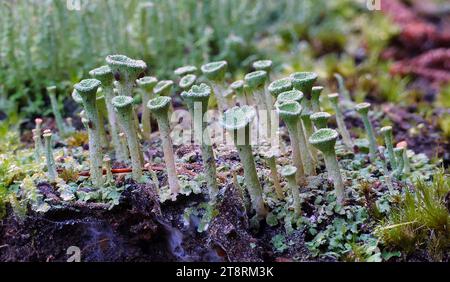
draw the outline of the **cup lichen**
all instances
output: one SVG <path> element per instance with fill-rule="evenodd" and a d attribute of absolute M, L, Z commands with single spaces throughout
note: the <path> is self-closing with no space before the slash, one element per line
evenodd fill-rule
<path fill-rule="evenodd" d="M 225 112 L 221 121 L 222 126 L 233 136 L 233 139 L 243 166 L 244 174 L 244 180 L 252 202 L 252 206 L 259 218 L 264 218 L 268 212 L 263 200 L 263 191 L 257 175 L 256 167 L 253 155 L 252 147 L 250 143 L 250 124 L 256 114 L 255 109 L 250 106 L 242 106 L 240 107 L 235 107 L 231 108 Z"/>
<path fill-rule="evenodd" d="M 369 119 L 368 115 L 371 104 L 369 103 L 360 103 L 355 106 L 355 110 L 359 113 L 362 119 L 366 132 L 369 143 L 369 152 L 371 161 L 374 161 L 376 157 L 377 151 L 377 146 L 375 134 L 372 124 Z"/>
<path fill-rule="evenodd" d="M 172 140 L 170 136 L 170 125 L 168 115 L 169 110 L 171 103 L 171 98 L 167 96 L 159 96 L 148 101 L 147 106 L 156 118 L 162 143 L 168 178 L 169 187 L 171 192 L 172 200 L 175 200 L 180 190 L 175 163 Z"/>
<path fill-rule="evenodd" d="M 207 123 L 204 117 L 208 107 L 208 103 L 211 93 L 211 88 L 203 83 L 200 85 L 195 85 L 188 91 L 181 92 L 181 96 L 186 103 L 192 118 L 193 123 L 194 133 L 199 139 L 202 156 L 203 164 L 209 191 L 210 200 L 214 201 L 218 192 L 218 188 L 216 170 L 216 161 L 213 149 L 207 128 Z"/>
<path fill-rule="evenodd" d="M 140 155 L 141 151 L 139 147 L 140 146 L 138 140 L 137 133 L 134 126 L 133 117 L 133 98 L 129 96 L 120 95 L 112 98 L 112 103 L 115 108 L 117 115 L 118 120 L 126 136 L 128 146 L 131 159 L 132 172 L 132 176 L 134 180 L 138 182 L 141 181 L 142 175 L 142 171 L 143 163 L 141 162 L 142 158 Z"/>
<path fill-rule="evenodd" d="M 314 133 L 312 135 L 309 139 L 310 143 L 323 153 L 325 163 L 329 176 L 333 181 L 337 199 L 338 202 L 342 204 L 345 196 L 344 193 L 344 186 L 341 173 L 339 164 L 336 157 L 335 148 L 336 141 L 338 137 L 338 132 L 332 129 L 324 128 L 325 129 L 320 129 Z"/>
<path fill-rule="evenodd" d="M 81 97 L 85 113 L 88 120 L 89 149 L 90 159 L 90 174 L 93 184 L 96 188 L 100 188 L 103 183 L 102 174 L 102 164 L 103 154 L 101 149 L 100 124 L 97 106 L 97 97 L 96 97 L 98 88 L 102 83 L 96 79 L 85 79 L 74 85 L 76 91 Z"/>

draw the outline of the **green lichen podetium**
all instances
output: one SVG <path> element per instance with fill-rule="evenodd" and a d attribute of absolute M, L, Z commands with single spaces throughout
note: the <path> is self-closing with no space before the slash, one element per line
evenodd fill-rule
<path fill-rule="evenodd" d="M 355 109 L 361 116 L 366 132 L 369 143 L 369 150 L 370 158 L 372 162 L 376 159 L 377 151 L 377 146 L 375 134 L 372 124 L 369 119 L 368 115 L 371 104 L 369 103 L 360 103 L 355 106 Z"/>
<path fill-rule="evenodd" d="M 336 141 L 338 137 L 338 132 L 332 129 L 325 128 L 327 129 L 321 129 L 317 131 L 309 138 L 309 142 L 319 150 L 323 153 L 324 158 L 326 166 L 329 176 L 333 181 L 337 199 L 338 202 L 342 204 L 344 197 L 344 187 L 341 173 L 339 164 L 336 158 L 335 147 Z"/>
<path fill-rule="evenodd" d="M 146 63 L 141 60 L 135 60 L 123 55 L 108 55 L 106 59 L 107 64 L 110 68 L 116 81 L 115 85 L 118 91 L 118 95 L 128 96 L 132 96 L 133 92 L 133 88 L 135 84 L 136 79 L 142 74 L 146 71 L 147 67 Z M 133 120 L 135 128 L 140 134 L 140 130 L 138 117 L 137 113 L 133 107 Z"/>
<path fill-rule="evenodd" d="M 257 71 L 265 71 L 267 75 L 267 79 L 265 85 L 265 97 L 266 103 L 269 109 L 269 110 L 273 110 L 273 107 L 274 101 L 273 97 L 268 90 L 268 84 L 270 83 L 271 79 L 271 75 L 273 64 L 274 63 L 270 60 L 258 60 L 253 63 L 253 68 Z"/>
<path fill-rule="evenodd" d="M 57 172 L 53 154 L 52 139 L 52 134 L 49 130 L 45 130 L 43 135 L 45 143 L 45 152 L 47 168 L 47 174 L 50 181 L 53 182 L 55 181 L 57 176 Z"/>
<path fill-rule="evenodd" d="M 188 90 L 193 86 L 197 79 L 197 76 L 194 74 L 188 74 L 184 76 L 180 79 L 178 86 L 183 90 Z"/>
<path fill-rule="evenodd" d="M 101 83 L 98 79 L 85 79 L 74 85 L 75 89 L 81 98 L 86 116 L 89 122 L 88 130 L 89 140 L 90 169 L 91 179 L 94 187 L 99 188 L 103 185 L 103 181 L 102 174 L 103 176 L 102 164 L 103 154 L 101 148 L 101 142 L 99 130 L 100 126 L 96 100 L 96 96 L 97 90 Z"/>
<path fill-rule="evenodd" d="M 299 149 L 299 153 L 300 153 L 303 166 L 303 172 L 307 175 L 315 175 L 315 163 L 314 165 L 312 154 L 309 148 L 305 132 L 303 125 L 300 120 L 297 123 L 298 139 Z M 277 100 L 277 105 L 282 105 L 283 103 L 296 102 L 300 105 L 304 96 L 302 92 L 298 90 L 294 89 L 289 91 L 284 92 L 278 95 Z M 293 146 L 294 157 L 296 153 L 296 148 Z M 298 169 L 300 173 L 302 170 Z"/>
<path fill-rule="evenodd" d="M 208 108 L 208 103 L 211 92 L 211 88 L 203 83 L 200 85 L 195 85 L 188 91 L 181 92 L 181 96 L 187 105 L 187 106 L 192 118 L 195 141 L 200 143 L 202 157 L 207 183 L 209 190 L 209 196 L 211 201 L 214 201 L 219 190 L 217 182 L 216 167 L 216 161 L 208 130 L 207 129 L 207 121 L 205 118 L 205 114 Z"/>
<path fill-rule="evenodd" d="M 109 66 L 105 65 L 90 71 L 89 74 L 92 77 L 99 80 L 101 82 L 107 110 L 107 114 L 108 122 L 110 130 L 110 134 L 114 149 L 116 158 L 121 161 L 126 161 L 125 153 L 124 153 L 120 144 L 119 135 L 118 137 L 119 131 L 117 127 L 116 115 L 112 101 L 115 95 L 113 87 L 113 83 L 114 79 L 113 74 Z"/>
<path fill-rule="evenodd" d="M 212 88 L 217 101 L 218 108 L 221 114 L 222 113 L 227 110 L 229 106 L 224 96 L 225 90 L 224 84 L 225 76 L 226 71 L 228 67 L 228 63 L 225 61 L 219 61 L 215 62 L 211 62 L 201 66 L 201 70 L 203 74 L 207 79 L 209 83 Z"/>
<path fill-rule="evenodd" d="M 301 119 L 305 133 L 306 139 L 310 137 L 313 132 L 313 126 L 310 117 L 312 110 L 311 99 L 312 101 L 312 90 L 314 83 L 318 80 L 318 75 L 314 72 L 297 72 L 290 75 L 292 82 L 294 88 L 300 91 L 304 94 L 304 98 L 301 104 L 303 108 Z M 315 164 L 317 164 L 317 153 L 314 147 L 308 145 L 312 157 Z"/>
<path fill-rule="evenodd" d="M 66 127 L 60 111 L 59 108 L 58 102 L 56 96 L 56 86 L 50 86 L 48 87 L 47 88 L 47 92 L 49 96 L 53 114 L 54 114 L 55 119 L 58 130 L 61 136 L 64 136 L 66 133 Z"/>
<path fill-rule="evenodd" d="M 301 201 L 299 191 L 299 187 L 297 183 L 296 182 L 296 171 L 297 171 L 296 167 L 288 165 L 288 166 L 283 167 L 281 171 L 281 175 L 286 178 L 287 182 L 288 182 L 288 186 L 292 193 L 294 205 L 294 210 L 296 215 L 299 216 L 301 215 Z"/>
<path fill-rule="evenodd" d="M 191 65 L 188 65 L 180 67 L 176 69 L 175 68 L 174 74 L 180 77 L 183 77 L 190 74 L 195 74 L 197 71 L 197 67 Z"/>
<path fill-rule="evenodd" d="M 152 131 L 151 124 L 151 115 L 149 110 L 146 105 L 150 99 L 154 89 L 158 81 L 156 77 L 155 77 L 146 76 L 141 78 L 136 81 L 138 86 L 141 88 L 142 92 L 142 124 L 143 134 L 145 138 L 150 139 L 151 131 Z"/>
<path fill-rule="evenodd" d="M 303 160 L 301 152 L 300 144 L 299 129 L 300 116 L 302 108 L 298 102 L 293 101 L 275 105 L 277 110 L 280 117 L 285 123 L 288 129 L 289 133 L 293 156 L 293 163 L 297 170 L 297 183 L 302 184 L 305 178 L 305 171 L 312 171 L 312 168 L 310 168 L 311 163 L 307 163 Z"/>
<path fill-rule="evenodd" d="M 328 126 L 328 121 L 331 116 L 329 113 L 325 112 L 316 112 L 310 116 L 311 120 L 316 128 L 318 129 L 327 128 Z"/>
<path fill-rule="evenodd" d="M 244 79 L 246 84 L 248 85 L 249 91 L 253 94 L 251 95 L 256 102 L 258 122 L 261 126 L 261 128 L 266 130 L 265 132 L 261 132 L 261 138 L 263 142 L 267 142 L 271 141 L 274 135 L 272 132 L 272 103 L 267 100 L 265 90 L 265 84 L 267 80 L 267 72 L 262 70 L 246 74 Z"/>
<path fill-rule="evenodd" d="M 43 150 L 42 133 L 42 128 L 41 128 L 43 120 L 40 118 L 36 118 L 35 121 L 35 128 L 33 131 L 33 137 L 35 144 L 35 158 L 38 163 L 40 159 L 43 154 L 44 148 Z"/>
<path fill-rule="evenodd" d="M 126 136 L 130 155 L 131 159 L 132 169 L 132 175 L 134 180 L 138 182 L 142 179 L 142 170 L 143 164 L 141 161 L 141 151 L 139 147 L 140 146 L 138 140 L 136 131 L 134 127 L 133 118 L 133 98 L 128 96 L 119 95 L 112 99 L 112 103 L 115 108 L 120 125 L 124 132 Z"/>
<path fill-rule="evenodd" d="M 276 99 L 278 98 L 278 95 L 284 92 L 292 90 L 293 88 L 292 82 L 290 78 L 281 78 L 283 79 L 276 80 L 269 84 L 268 89 L 269 93 Z"/>
<path fill-rule="evenodd" d="M 237 80 L 230 85 L 230 89 L 235 93 L 237 101 L 238 102 L 240 106 L 247 105 L 249 104 L 246 97 L 244 89 L 245 82 L 242 80 Z"/>
<path fill-rule="evenodd" d="M 146 63 L 141 60 L 135 60 L 123 55 L 110 55 L 106 57 L 106 61 L 112 72 L 113 76 L 118 83 L 118 91 L 119 95 L 128 96 L 132 96 L 132 90 L 136 80 L 140 74 L 144 73 L 147 67 Z"/>
<path fill-rule="evenodd" d="M 276 160 L 279 154 L 275 153 L 277 151 L 274 149 L 267 149 L 267 151 L 263 153 L 265 160 L 266 158 L 267 166 L 269 167 L 272 180 L 274 184 L 274 189 L 279 200 L 283 200 L 284 198 L 284 193 L 282 187 L 281 188 L 279 177 L 278 178 L 277 162 Z"/>
<path fill-rule="evenodd" d="M 390 126 L 386 126 L 380 129 L 380 133 L 383 135 L 388 154 L 390 165 L 391 163 L 391 169 L 394 170 L 397 168 L 397 163 L 396 158 L 394 152 L 393 142 L 393 138 L 392 127 Z"/>
<path fill-rule="evenodd" d="M 342 138 L 342 140 L 345 145 L 349 150 L 353 150 L 353 142 L 350 135 L 345 123 L 343 114 L 340 107 L 339 100 L 339 94 L 335 93 L 328 95 L 329 100 L 335 112 L 336 124 L 337 122 L 339 132 Z"/>
<path fill-rule="evenodd" d="M 321 86 L 314 86 L 316 87 L 312 87 L 311 99 L 312 111 L 316 113 L 316 112 L 320 112 L 320 96 L 323 90 L 323 87 Z"/>
<path fill-rule="evenodd" d="M 160 136 L 162 143 L 165 161 L 167 170 L 169 187 L 171 192 L 172 200 L 176 200 L 176 198 L 180 190 L 180 185 L 178 180 L 173 149 L 173 144 L 170 135 L 170 126 L 168 114 L 171 103 L 172 98 L 165 96 L 160 96 L 149 100 L 147 106 L 156 118 L 159 128 Z"/>
<path fill-rule="evenodd" d="M 221 121 L 221 125 L 233 136 L 234 144 L 238 151 L 239 156 L 243 166 L 244 174 L 244 180 L 251 199 L 252 205 L 253 208 L 260 219 L 265 218 L 268 212 L 263 200 L 263 191 L 257 175 L 256 167 L 253 155 L 252 147 L 250 143 L 250 125 L 256 114 L 255 109 L 250 106 L 244 106 L 240 107 L 235 107 L 231 108 L 225 112 Z"/>

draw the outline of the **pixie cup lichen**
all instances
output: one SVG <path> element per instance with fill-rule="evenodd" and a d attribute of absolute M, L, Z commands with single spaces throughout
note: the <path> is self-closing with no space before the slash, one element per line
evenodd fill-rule
<path fill-rule="evenodd" d="M 60 111 L 59 108 L 59 104 L 56 97 L 56 90 L 57 90 L 56 86 L 51 86 L 47 87 L 47 92 L 49 96 L 52 109 L 58 130 L 59 130 L 60 135 L 65 135 L 66 133 L 66 127 Z"/>
<path fill-rule="evenodd" d="M 292 90 L 293 87 L 292 82 L 290 78 L 285 78 L 277 80 L 276 80 L 269 84 L 268 89 L 269 93 L 276 99 L 278 98 L 278 95 L 282 93 L 287 91 Z"/>
<path fill-rule="evenodd" d="M 249 104 L 246 98 L 246 97 L 244 89 L 245 82 L 242 80 L 237 80 L 230 85 L 230 89 L 234 92 L 238 103 L 239 103 L 240 106 L 247 105 Z"/>
<path fill-rule="evenodd" d="M 394 152 L 393 141 L 393 137 L 392 126 L 386 126 L 380 129 L 380 133 L 383 135 L 388 154 L 389 160 L 392 170 L 395 170 L 397 167 L 397 163 Z"/>
<path fill-rule="evenodd" d="M 169 187 L 172 195 L 172 199 L 175 200 L 180 190 L 180 186 L 178 180 L 177 173 L 175 165 L 175 161 L 172 141 L 170 135 L 170 126 L 168 114 L 171 103 L 172 98 L 165 96 L 160 96 L 150 100 L 147 105 L 147 106 L 156 118 L 158 125 L 163 148 L 164 157 L 167 171 Z"/>
<path fill-rule="evenodd" d="M 244 106 L 240 107 L 233 107 L 225 112 L 221 121 L 222 126 L 233 136 L 233 140 L 243 166 L 244 174 L 244 180 L 252 202 L 252 206 L 259 218 L 265 218 L 268 212 L 263 200 L 263 191 L 257 175 L 256 167 L 253 155 L 252 147 L 250 143 L 250 124 L 256 114 L 255 109 L 250 106 Z"/>
<path fill-rule="evenodd" d="M 328 126 L 328 120 L 329 120 L 331 116 L 329 113 L 325 112 L 316 112 L 310 116 L 310 118 L 317 130 L 318 129 L 327 128 Z"/>
<path fill-rule="evenodd" d="M 297 170 L 297 183 L 301 184 L 305 177 L 305 173 L 312 173 L 313 168 L 310 167 L 311 163 L 307 163 L 303 160 L 300 147 L 300 134 L 298 129 L 299 125 L 302 108 L 298 102 L 292 101 L 276 105 L 277 112 L 288 128 L 290 140 L 293 156 L 293 162 Z"/>
<path fill-rule="evenodd" d="M 315 175 L 315 164 L 313 160 L 312 153 L 308 145 L 306 135 L 302 123 L 299 119 L 298 126 L 298 139 L 299 149 L 303 165 L 304 171 L 307 175 Z M 277 101 L 277 105 L 282 105 L 283 103 L 290 102 L 294 101 L 300 104 L 303 98 L 303 93 L 295 89 L 288 91 L 284 92 L 278 95 Z M 301 119 L 301 113 L 300 116 Z"/>
<path fill-rule="evenodd" d="M 35 121 L 35 128 L 33 134 L 34 139 L 35 143 L 35 154 L 36 160 L 39 160 L 42 155 L 44 150 L 43 151 L 42 132 L 42 126 L 43 120 L 40 118 L 36 118 Z"/>
<path fill-rule="evenodd" d="M 320 112 L 320 96 L 323 90 L 323 87 L 321 86 L 314 86 L 316 87 L 312 87 L 311 97 L 311 101 L 312 111 L 315 112 Z"/>
<path fill-rule="evenodd" d="M 179 84 L 180 89 L 185 90 L 189 90 L 192 85 L 196 82 L 197 76 L 193 74 L 188 74 L 184 76 L 180 79 L 178 86 Z"/>
<path fill-rule="evenodd" d="M 338 203 L 342 203 L 344 199 L 344 185 L 343 183 L 339 164 L 336 157 L 335 148 L 336 141 L 338 137 L 338 132 L 332 129 L 324 128 L 326 129 L 321 129 L 312 134 L 308 141 L 315 147 L 322 152 L 324 157 L 325 163 L 329 176 L 333 181 L 336 195 Z"/>
<path fill-rule="evenodd" d="M 267 79 L 267 74 L 266 72 L 261 70 L 262 71 L 257 71 L 246 74 L 244 79 L 246 84 L 248 85 L 249 89 L 252 93 L 252 97 L 253 97 L 256 103 L 256 105 L 259 109 L 257 110 L 266 110 L 268 109 L 266 101 L 265 96 L 264 86 Z"/>
<path fill-rule="evenodd" d="M 99 119 L 96 94 L 101 82 L 96 79 L 85 79 L 74 85 L 74 88 L 81 98 L 86 116 L 89 122 L 88 130 L 89 140 L 90 169 L 90 173 L 93 185 L 97 188 L 101 187 L 103 183 L 102 174 L 102 162 L 103 156 L 101 148 L 101 139 L 99 130 L 101 125 Z"/>
<path fill-rule="evenodd" d="M 90 76 L 97 79 L 101 82 L 105 99 L 107 111 L 107 115 L 111 138 L 113 145 L 114 150 L 116 154 L 116 158 L 119 160 L 125 160 L 124 154 L 121 149 L 120 142 L 118 136 L 119 131 L 117 127 L 115 112 L 114 108 L 112 104 L 112 100 L 115 95 L 113 87 L 114 76 L 109 66 L 105 65 L 98 68 L 94 69 L 89 72 Z"/>
<path fill-rule="evenodd" d="M 258 122 L 262 127 L 265 132 L 261 130 L 262 136 L 261 140 L 270 140 L 272 136 L 272 103 L 269 103 L 266 98 L 265 87 L 265 83 L 267 79 L 267 73 L 261 70 L 246 74 L 244 79 L 246 84 L 247 84 L 252 95 L 251 95 L 256 103 L 257 110 Z"/>
<path fill-rule="evenodd" d="M 283 201 L 284 197 L 284 193 L 279 181 L 277 166 L 277 161 L 276 161 L 280 154 L 279 155 L 279 150 L 274 148 L 267 148 L 263 147 L 262 155 L 263 155 L 270 170 L 270 175 L 272 179 L 274 185 L 274 189 L 278 199 Z"/>
<path fill-rule="evenodd" d="M 141 117 L 142 123 L 142 128 L 144 136 L 148 139 L 150 138 L 151 132 L 152 131 L 151 124 L 151 117 L 150 112 L 146 105 L 150 99 L 154 89 L 158 81 L 156 77 L 146 76 L 141 78 L 136 81 L 139 87 L 141 88 L 142 92 L 142 119 Z"/>
<path fill-rule="evenodd" d="M 52 134 L 50 130 L 45 130 L 43 134 L 44 139 L 45 143 L 45 153 L 47 169 L 47 175 L 50 181 L 54 182 L 57 176 L 57 172 L 54 158 L 53 154 L 52 139 Z"/>
<path fill-rule="evenodd" d="M 335 115 L 336 121 L 340 135 L 342 136 L 342 140 L 345 145 L 349 150 L 353 150 L 353 142 L 351 138 L 350 134 L 346 126 L 344 119 L 344 117 L 339 104 L 339 94 L 335 93 L 333 93 L 328 95 L 329 100 L 335 112 Z"/>
<path fill-rule="evenodd" d="M 188 91 L 182 92 L 181 96 L 186 103 L 192 118 L 193 123 L 194 135 L 199 139 L 202 156 L 202 157 L 207 183 L 209 190 L 209 195 L 211 200 L 215 200 L 218 190 L 216 171 L 216 162 L 207 127 L 207 122 L 204 117 L 205 114 L 208 109 L 208 103 L 211 92 L 211 88 L 207 85 L 202 83 L 200 86 L 195 85 Z"/>
<path fill-rule="evenodd" d="M 176 76 L 183 77 L 190 74 L 195 74 L 197 71 L 197 67 L 191 65 L 188 65 L 180 67 L 176 69 L 175 69 L 174 73 Z"/>
<path fill-rule="evenodd" d="M 288 186 L 291 191 L 293 197 L 294 211 L 297 216 L 301 216 L 301 201 L 299 191 L 299 187 L 297 183 L 296 182 L 296 176 L 297 168 L 293 166 L 290 165 L 284 166 L 281 171 L 281 175 L 286 178 Z"/>
<path fill-rule="evenodd" d="M 110 55 L 106 57 L 106 61 L 112 72 L 113 76 L 118 83 L 118 89 L 119 95 L 132 96 L 132 90 L 136 79 L 148 68 L 145 62 L 141 60 L 135 60 L 123 55 Z"/>
<path fill-rule="evenodd" d="M 142 170 L 143 164 L 141 161 L 141 152 L 133 120 L 133 97 L 120 95 L 113 98 L 112 102 L 117 114 L 118 120 L 126 136 L 130 155 L 131 158 L 132 172 L 133 179 L 136 181 L 140 181 L 142 176 Z"/>
<path fill-rule="evenodd" d="M 369 119 L 368 115 L 371 104 L 369 103 L 360 103 L 355 106 L 355 109 L 361 116 L 366 132 L 369 143 L 369 150 L 370 158 L 373 162 L 375 160 L 377 152 L 377 146 L 375 134 L 372 124 Z"/>
<path fill-rule="evenodd" d="M 201 66 L 201 70 L 203 74 L 209 82 L 212 88 L 217 101 L 218 108 L 221 113 L 227 110 L 229 106 L 224 96 L 224 92 L 225 88 L 224 86 L 225 74 L 229 64 L 225 61 L 218 61 L 216 62 L 212 62 L 205 64 Z"/>
<path fill-rule="evenodd" d="M 155 96 L 170 96 L 171 92 L 172 91 L 174 82 L 171 80 L 161 80 L 163 81 L 159 81 L 154 87 L 153 92 Z"/>
<path fill-rule="evenodd" d="M 312 88 L 318 77 L 317 73 L 311 72 L 297 72 L 290 75 L 292 82 L 294 88 L 304 93 L 306 100 L 310 100 L 312 96 Z"/>

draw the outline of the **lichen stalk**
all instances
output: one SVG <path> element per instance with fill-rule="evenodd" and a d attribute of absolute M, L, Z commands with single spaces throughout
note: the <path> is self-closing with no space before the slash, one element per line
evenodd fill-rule
<path fill-rule="evenodd" d="M 335 191 L 338 202 L 342 204 L 345 196 L 344 191 L 344 186 L 341 173 L 339 164 L 336 157 L 335 148 L 336 141 L 338 137 L 337 131 L 328 128 L 326 129 L 321 129 L 317 131 L 309 138 L 309 142 L 319 150 L 323 153 L 325 163 L 329 176 L 333 181 Z"/>
<path fill-rule="evenodd" d="M 103 94 L 105 101 L 107 112 L 107 117 L 109 128 L 110 129 L 109 133 L 111 137 L 112 143 L 115 153 L 115 157 L 120 161 L 126 161 L 125 153 L 122 149 L 118 135 L 119 131 L 117 127 L 116 115 L 114 107 L 112 104 L 112 100 L 116 95 L 114 91 L 113 84 L 114 77 L 110 67 L 105 65 L 92 70 L 88 73 L 94 78 L 100 80 L 102 84 Z"/>
<path fill-rule="evenodd" d="M 357 105 L 356 106 L 356 110 L 360 115 L 364 125 L 369 143 L 369 152 L 371 161 L 373 161 L 376 159 L 377 151 L 377 145 L 376 141 L 375 134 L 372 124 L 369 119 L 368 114 L 370 106 L 370 103 L 362 103 Z"/>
<path fill-rule="evenodd" d="M 66 132 L 65 124 L 58 106 L 58 102 L 56 96 L 56 88 L 55 86 L 51 86 L 46 88 L 49 96 L 53 114 L 54 114 L 55 119 L 58 130 L 60 134 L 60 135 L 65 136 Z"/>
<path fill-rule="evenodd" d="M 299 191 L 299 187 L 296 181 L 296 168 L 292 166 L 287 166 L 282 169 L 281 174 L 285 177 L 287 181 L 287 185 L 289 188 L 292 194 L 294 207 L 294 211 L 296 216 L 301 216 L 301 200 Z"/>
<path fill-rule="evenodd" d="M 392 128 L 391 126 L 382 127 L 380 131 L 383 135 L 388 154 L 389 160 L 392 170 L 395 170 L 397 167 L 397 163 L 394 152 L 393 141 L 393 137 Z"/>
<path fill-rule="evenodd" d="M 100 81 L 95 79 L 85 79 L 74 86 L 75 89 L 81 97 L 85 113 L 88 120 L 89 149 L 90 161 L 90 175 L 94 187 L 99 188 L 103 185 L 103 179 L 102 162 L 103 156 L 101 148 L 101 140 L 99 132 L 100 125 L 96 101 L 96 96 L 97 90 L 100 85 Z"/>
<path fill-rule="evenodd" d="M 142 177 L 142 171 L 143 163 L 141 162 L 142 158 L 137 135 L 134 125 L 133 118 L 133 101 L 132 97 L 119 95 L 113 98 L 112 102 L 116 110 L 118 120 L 126 136 L 128 146 L 131 159 L 132 171 L 132 176 L 134 180 L 139 182 Z"/>
<path fill-rule="evenodd" d="M 205 115 L 207 111 L 209 98 L 211 94 L 211 88 L 205 84 L 201 84 L 200 86 L 194 85 L 188 92 L 184 92 L 180 95 L 186 102 L 187 106 L 192 118 L 193 126 L 194 130 L 198 130 L 201 132 L 194 132 L 200 144 L 202 159 L 208 187 L 210 200 L 214 201 L 219 190 L 217 182 L 216 167 L 216 160 L 210 138 Z"/>
<path fill-rule="evenodd" d="M 45 151 L 47 170 L 47 175 L 50 181 L 53 182 L 55 181 L 57 176 L 57 172 L 54 158 L 53 153 L 52 138 L 52 134 L 49 130 L 45 130 L 43 135 L 45 142 Z"/>
<path fill-rule="evenodd" d="M 250 106 L 244 106 L 240 107 L 234 107 L 225 112 L 222 121 L 222 126 L 233 136 L 233 140 L 243 166 L 244 174 L 244 180 L 251 199 L 253 209 L 255 210 L 257 215 L 260 219 L 265 217 L 268 212 L 263 200 L 263 191 L 257 175 L 256 167 L 253 155 L 252 147 L 250 144 L 250 124 L 256 114 L 254 108 Z"/>
<path fill-rule="evenodd" d="M 162 143 L 164 158 L 165 159 L 169 186 L 173 200 L 175 200 L 180 190 L 180 186 L 178 180 L 173 149 L 173 145 L 172 140 L 170 136 L 170 125 L 168 115 L 168 111 L 170 107 L 171 103 L 171 98 L 166 96 L 161 96 L 150 100 L 147 105 L 156 118 L 158 124 L 160 136 Z"/>
<path fill-rule="evenodd" d="M 339 132 L 342 138 L 342 140 L 344 144 L 349 150 L 353 150 L 353 142 L 344 120 L 344 116 L 340 108 L 339 101 L 339 96 L 336 92 L 332 94 L 328 95 L 328 97 L 330 101 L 335 112 L 335 117 Z"/>

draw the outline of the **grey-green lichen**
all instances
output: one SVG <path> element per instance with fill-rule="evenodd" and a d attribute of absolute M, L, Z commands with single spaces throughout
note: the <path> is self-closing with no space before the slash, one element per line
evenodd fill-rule
<path fill-rule="evenodd" d="M 331 116 L 332 115 L 326 112 L 316 112 L 310 116 L 310 118 L 314 125 L 317 129 L 327 128 L 328 126 L 328 120 L 329 120 Z"/>
<path fill-rule="evenodd" d="M 43 135 L 45 142 L 45 153 L 47 168 L 47 175 L 50 181 L 53 182 L 55 181 L 57 176 L 57 172 L 54 158 L 53 153 L 52 134 L 50 130 L 45 130 Z"/>
<path fill-rule="evenodd" d="M 110 134 L 116 156 L 117 159 L 123 161 L 126 159 L 120 145 L 119 136 L 118 138 L 119 131 L 117 127 L 115 112 L 114 108 L 112 104 L 112 100 L 115 95 L 114 91 L 113 86 L 114 77 L 110 67 L 105 65 L 92 70 L 89 73 L 90 76 L 97 79 L 101 82 L 107 110 L 107 117 L 110 130 Z M 76 100 L 75 93 L 71 96 Z"/>
<path fill-rule="evenodd" d="M 288 186 L 291 191 L 293 197 L 294 211 L 297 216 L 301 216 L 301 201 L 299 191 L 299 187 L 296 181 L 296 176 L 297 168 L 293 166 L 289 165 L 287 165 L 282 168 L 281 172 L 282 176 L 286 178 Z"/>
<path fill-rule="evenodd" d="M 361 116 L 366 132 L 369 143 L 369 148 L 370 158 L 373 162 L 375 160 L 377 152 L 377 146 L 375 134 L 372 124 L 369 119 L 368 115 L 371 104 L 369 103 L 360 103 L 355 106 L 355 109 Z"/>
<path fill-rule="evenodd" d="M 207 129 L 207 122 L 204 117 L 205 114 L 208 108 L 208 103 L 211 92 L 211 88 L 203 83 L 200 85 L 194 85 L 189 91 L 181 93 L 181 96 L 186 103 L 190 113 L 193 122 L 194 136 L 196 136 L 200 144 L 205 174 L 209 190 L 209 195 L 211 200 L 215 200 L 217 194 L 219 189 L 218 188 L 216 170 L 216 161 L 208 130 Z"/>
<path fill-rule="evenodd" d="M 221 121 L 222 126 L 232 134 L 234 142 L 239 154 L 240 159 L 242 163 L 244 171 L 244 180 L 252 202 L 252 206 L 259 218 L 264 218 L 267 214 L 267 209 L 264 203 L 262 193 L 263 193 L 261 185 L 258 178 L 251 144 L 250 143 L 250 124 L 256 114 L 254 108 L 250 106 L 243 106 L 241 107 L 233 107 L 225 112 Z"/>
<path fill-rule="evenodd" d="M 342 140 L 345 145 L 349 150 L 353 150 L 353 142 L 351 138 L 350 134 L 345 123 L 343 114 L 340 107 L 339 100 L 339 94 L 335 93 L 333 93 L 328 95 L 329 100 L 335 112 L 336 124 L 337 122 L 339 132 L 342 136 Z"/>
<path fill-rule="evenodd" d="M 134 126 L 133 117 L 133 98 L 129 96 L 118 95 L 112 99 L 112 103 L 115 108 L 117 114 L 118 120 L 126 136 L 130 155 L 131 158 L 132 172 L 133 179 L 136 181 L 141 181 L 142 175 L 142 170 L 143 164 L 141 161 L 141 151 L 139 147 L 140 146 L 138 140 L 136 131 Z"/>
<path fill-rule="evenodd" d="M 310 143 L 323 153 L 324 158 L 326 166 L 329 176 L 333 181 L 337 199 L 339 203 L 343 202 L 345 196 L 344 191 L 344 186 L 341 173 L 339 164 L 336 158 L 335 147 L 336 141 L 338 137 L 338 132 L 332 129 L 324 128 L 326 129 L 321 129 L 312 134 L 312 135 L 309 139 Z"/>
<path fill-rule="evenodd" d="M 51 86 L 47 87 L 47 92 L 49 96 L 53 114 L 54 114 L 55 119 L 57 127 L 59 131 L 60 135 L 64 136 L 66 133 L 66 126 L 63 119 L 59 108 L 59 104 L 56 97 L 56 86 Z"/>
<path fill-rule="evenodd" d="M 96 96 L 98 88 L 102 83 L 96 79 L 85 79 L 74 85 L 74 88 L 81 97 L 85 113 L 88 120 L 89 149 L 90 159 L 90 174 L 93 184 L 96 188 L 100 188 L 103 183 L 102 174 L 103 176 L 102 164 L 103 154 L 101 148 L 101 141 L 99 129 L 101 125 L 100 124 L 97 106 L 97 100 Z"/>
<path fill-rule="evenodd" d="M 172 199 L 175 200 L 180 190 L 175 163 L 172 140 L 170 136 L 170 127 L 168 113 L 171 103 L 172 98 L 165 96 L 160 96 L 149 100 L 147 106 L 156 118 L 158 123 L 160 136 L 161 138 L 166 166 L 167 170 L 169 187 L 171 192 Z"/>
<path fill-rule="evenodd" d="M 141 78 L 136 81 L 138 85 L 142 91 L 142 130 L 145 138 L 149 139 L 152 131 L 151 124 L 151 115 L 149 110 L 146 106 L 151 97 L 154 89 L 158 82 L 158 80 L 156 77 L 146 76 Z"/>

